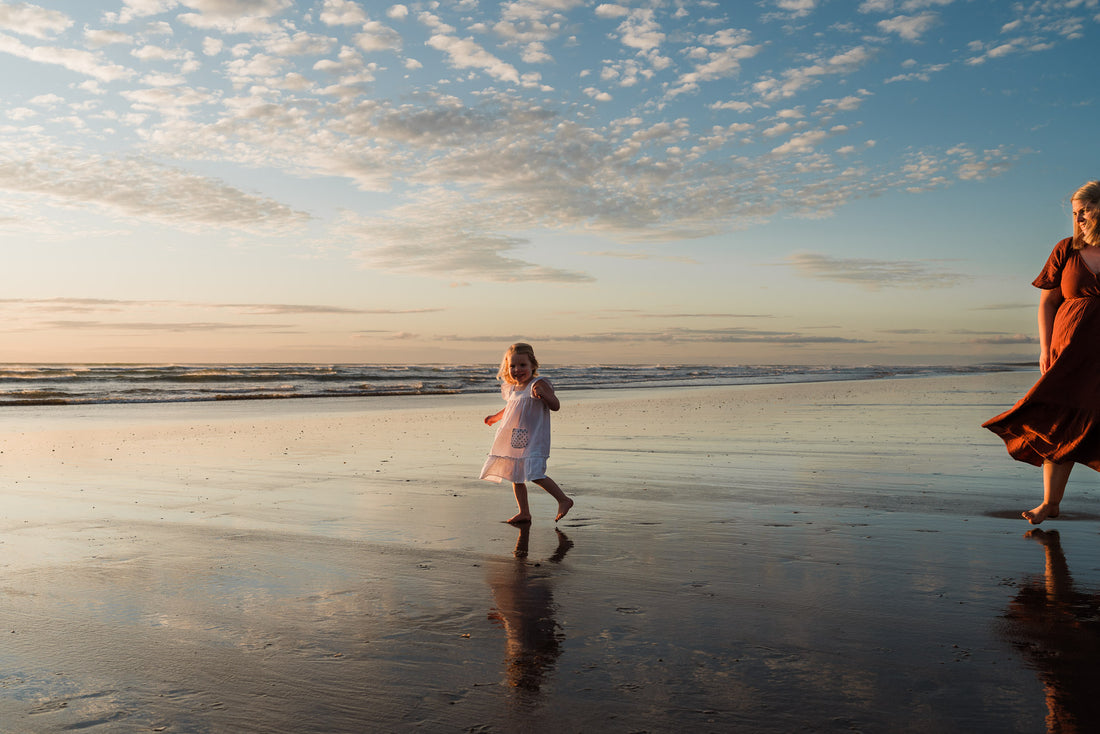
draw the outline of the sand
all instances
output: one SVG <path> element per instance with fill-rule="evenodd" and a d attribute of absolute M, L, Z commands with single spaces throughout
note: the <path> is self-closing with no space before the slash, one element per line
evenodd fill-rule
<path fill-rule="evenodd" d="M 1039 501 L 1039 470 L 1012 461 L 981 422 L 1012 404 L 1036 375 L 1020 373 L 797 385 L 562 392 L 563 410 L 555 416 L 550 474 L 578 503 L 556 526 L 554 501 L 532 486 L 533 524 L 525 531 L 500 522 L 515 512 L 510 487 L 476 480 L 492 432 L 480 420 L 500 406 L 493 395 L 123 406 L 9 408 L 0 413 L 0 709 L 0 730 L 7 732 L 791 732 L 1032 732 L 1098 721 L 1091 692 L 1100 613 L 1099 500 L 1095 473 L 1079 467 L 1059 517 L 1032 534 L 1018 513 Z"/>

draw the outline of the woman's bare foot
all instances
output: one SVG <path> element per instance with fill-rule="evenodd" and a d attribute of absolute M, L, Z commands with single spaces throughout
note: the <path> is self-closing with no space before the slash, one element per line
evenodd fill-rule
<path fill-rule="evenodd" d="M 1027 520 L 1031 525 L 1038 525 L 1047 519 L 1057 518 L 1060 514 L 1058 505 L 1048 505 L 1045 503 L 1033 509 L 1022 513 L 1022 517 Z"/>
<path fill-rule="evenodd" d="M 517 513 L 516 515 L 509 519 L 504 522 L 515 525 L 529 523 L 531 522 L 532 518 L 530 514 L 521 513 Z"/>
<path fill-rule="evenodd" d="M 566 516 L 575 503 L 571 498 L 567 498 L 559 502 L 558 513 L 555 518 L 555 522 L 560 520 Z"/>

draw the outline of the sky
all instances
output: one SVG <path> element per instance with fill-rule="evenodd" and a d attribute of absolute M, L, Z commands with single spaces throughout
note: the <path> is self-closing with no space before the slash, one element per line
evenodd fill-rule
<path fill-rule="evenodd" d="M 1030 285 L 1056 241 L 1070 234 L 1069 197 L 1080 184 L 1100 177 L 1096 135 L 1100 0 L 738 0 L 357 2 L 353 0 L 135 0 L 0 2 L 0 303 L 2 362 L 289 362 L 494 363 L 510 342 L 530 341 L 543 363 L 816 364 L 969 364 L 1036 359 L 1036 289 Z"/>

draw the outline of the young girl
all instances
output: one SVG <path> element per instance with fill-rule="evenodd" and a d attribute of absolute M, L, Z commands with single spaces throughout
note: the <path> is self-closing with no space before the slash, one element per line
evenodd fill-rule
<path fill-rule="evenodd" d="M 480 478 L 498 482 L 511 481 L 519 511 L 506 522 L 514 524 L 530 522 L 532 518 L 528 502 L 526 482 L 531 481 L 544 489 L 558 501 L 558 512 L 554 521 L 562 519 L 569 511 L 574 503 L 545 472 L 550 445 L 550 412 L 560 409 L 560 403 L 550 382 L 538 374 L 538 364 L 530 344 L 516 343 L 505 352 L 497 377 L 502 383 L 501 393 L 507 404 L 504 409 L 483 419 L 486 425 L 500 423 L 488 457 L 483 467 Z"/>

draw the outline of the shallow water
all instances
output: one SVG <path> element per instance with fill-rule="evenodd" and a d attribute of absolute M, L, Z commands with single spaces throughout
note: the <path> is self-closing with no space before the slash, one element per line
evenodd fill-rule
<path fill-rule="evenodd" d="M 109 406 L 26 425 L 0 422 L 7 500 L 0 512 L 0 718 L 5 732 L 726 731 L 1035 732 L 1049 719 L 1095 725 L 1084 667 L 1054 668 L 1049 660 L 1095 646 L 1095 602 L 1100 584 L 1094 476 L 1074 474 L 1063 518 L 1043 526 L 1059 534 L 1024 537 L 1030 528 L 1015 516 L 1037 492 L 1036 472 L 1012 462 L 980 422 L 1027 386 L 1026 374 L 816 385 L 647 391 L 642 395 L 570 394 L 556 420 L 552 474 L 578 503 L 555 530 L 549 497 L 532 496 L 536 520 L 527 532 L 496 521 L 512 513 L 509 489 L 473 479 L 492 433 L 478 423 L 493 403 L 470 395 L 386 406 L 191 406 L 151 414 L 148 406 Z"/>

